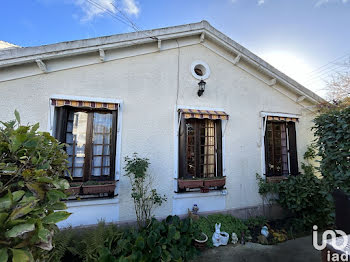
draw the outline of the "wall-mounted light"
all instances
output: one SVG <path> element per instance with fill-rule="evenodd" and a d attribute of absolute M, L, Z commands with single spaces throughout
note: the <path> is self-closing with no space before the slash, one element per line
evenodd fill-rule
<path fill-rule="evenodd" d="M 202 80 L 198 83 L 198 87 L 199 85 L 198 93 L 197 93 L 199 97 L 204 93 L 205 89 L 206 82 L 203 80 Z"/>

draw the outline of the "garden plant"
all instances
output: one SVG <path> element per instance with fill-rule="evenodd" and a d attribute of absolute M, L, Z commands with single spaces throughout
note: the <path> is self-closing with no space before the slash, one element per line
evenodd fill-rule
<path fill-rule="evenodd" d="M 56 223 L 67 218 L 71 214 L 65 211 L 66 206 L 61 200 L 66 198 L 65 190 L 69 188 L 69 183 L 63 177 L 67 169 L 67 156 L 64 150 L 64 144 L 61 144 L 47 132 L 38 132 L 39 124 L 31 125 L 21 125 L 19 113 L 15 112 L 16 120 L 7 122 L 0 122 L 0 247 L 0 262 L 10 261 L 20 262 L 40 260 L 47 251 L 52 249 L 52 236 L 57 228 Z"/>

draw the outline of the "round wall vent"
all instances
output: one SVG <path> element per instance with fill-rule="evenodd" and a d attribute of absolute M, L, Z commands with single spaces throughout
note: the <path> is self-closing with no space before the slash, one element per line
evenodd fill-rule
<path fill-rule="evenodd" d="M 210 69 L 208 65 L 205 62 L 201 61 L 194 61 L 191 65 L 191 72 L 193 76 L 194 77 L 199 80 L 203 80 L 208 78 L 210 74 Z"/>

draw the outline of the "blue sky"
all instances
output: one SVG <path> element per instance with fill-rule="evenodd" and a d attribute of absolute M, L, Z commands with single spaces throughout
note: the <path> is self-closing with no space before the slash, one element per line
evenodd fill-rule
<path fill-rule="evenodd" d="M 337 68 L 336 63 L 342 62 L 350 52 L 350 0 L 214 0 L 178 0 L 174 1 L 158 0 L 90 0 L 103 7 L 102 11 L 87 0 L 1 0 L 2 6 L 0 10 L 0 39 L 9 42 L 22 46 L 32 46 L 93 37 L 129 32 L 133 30 L 124 24 L 112 18 L 105 10 L 114 13 L 118 13 L 116 7 L 124 12 L 139 26 L 143 29 L 149 29 L 195 22 L 205 19 L 219 30 L 266 60 L 279 69 L 321 95 L 323 82 L 319 80 L 325 78 Z M 344 57 L 320 69 L 320 67 L 337 58 Z"/>

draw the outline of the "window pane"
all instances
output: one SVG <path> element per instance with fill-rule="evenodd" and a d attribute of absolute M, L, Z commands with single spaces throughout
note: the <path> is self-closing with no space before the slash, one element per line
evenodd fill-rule
<path fill-rule="evenodd" d="M 74 168 L 73 171 L 73 177 L 82 177 L 83 176 L 83 172 L 82 168 Z"/>
<path fill-rule="evenodd" d="M 96 167 L 100 167 L 101 166 L 102 158 L 103 157 L 99 157 L 95 156 L 93 158 L 93 166 Z"/>
<path fill-rule="evenodd" d="M 103 146 L 101 145 L 94 145 L 93 148 L 93 154 L 96 155 L 102 155 L 102 150 Z"/>
<path fill-rule="evenodd" d="M 101 176 L 101 168 L 93 168 L 92 175 L 95 176 Z"/>
<path fill-rule="evenodd" d="M 98 144 L 103 144 L 103 134 L 95 134 L 93 137 L 93 143 Z"/>
<path fill-rule="evenodd" d="M 94 113 L 93 132 L 93 144 L 94 142 L 93 151 L 93 166 L 96 167 L 93 171 L 93 175 L 96 176 L 106 175 L 110 175 L 110 149 L 111 145 L 110 143 L 111 139 L 110 139 L 112 131 L 112 115 L 109 111 L 108 113 Z"/>
<path fill-rule="evenodd" d="M 71 144 L 67 148 L 67 153 L 69 156 L 68 161 L 69 159 L 69 165 L 72 166 L 72 171 L 71 173 L 73 177 L 83 177 L 83 170 L 82 168 L 84 163 L 85 155 L 86 133 L 88 114 L 84 112 L 78 112 L 70 111 L 68 115 L 67 132 L 72 132 L 66 134 L 66 142 Z M 74 165 L 71 164 L 74 162 Z"/>
<path fill-rule="evenodd" d="M 104 156 L 103 161 L 103 166 L 110 166 L 110 156 Z"/>
<path fill-rule="evenodd" d="M 103 168 L 103 175 L 110 175 L 110 168 Z"/>
<path fill-rule="evenodd" d="M 74 167 L 83 167 L 84 162 L 84 158 L 82 157 L 76 157 L 74 163 Z"/>

